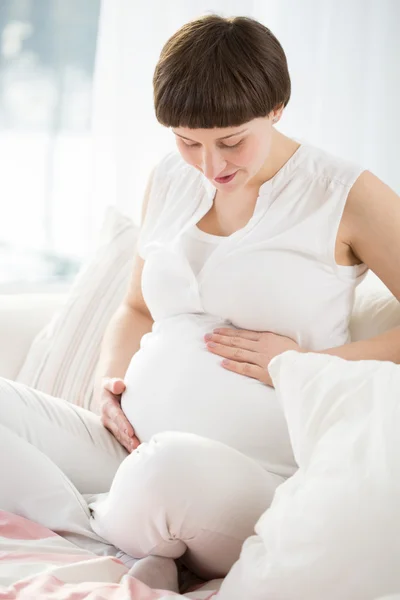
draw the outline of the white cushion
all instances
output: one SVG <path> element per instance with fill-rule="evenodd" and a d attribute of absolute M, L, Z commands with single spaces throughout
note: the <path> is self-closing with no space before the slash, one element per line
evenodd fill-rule
<path fill-rule="evenodd" d="M 49 324 L 44 327 L 34 340 L 16 380 L 52 395 L 62 398 L 86 408 L 90 408 L 95 370 L 98 360 L 102 337 L 110 320 L 126 293 L 137 239 L 138 229 L 130 219 L 110 208 L 107 213 L 102 235 L 102 242 L 100 246 L 79 273 L 66 302 Z"/>
<path fill-rule="evenodd" d="M 14 379 L 21 368 L 34 338 L 37 334 L 50 319 L 55 310 L 61 305 L 64 295 L 59 293 L 21 293 L 17 294 L 0 294 L 0 376 L 9 379 Z"/>
<path fill-rule="evenodd" d="M 374 273 L 369 272 L 366 278 L 356 289 L 355 302 L 350 323 L 350 332 L 352 341 L 356 341 L 373 337 L 400 325 L 400 302 L 394 297 L 390 291 Z"/>
<path fill-rule="evenodd" d="M 286 416 L 296 459 L 299 465 L 299 471 L 278 489 L 271 507 L 257 523 L 256 534 L 245 542 L 240 559 L 234 566 L 222 586 L 218 600 L 263 600 L 270 598 L 276 600 L 371 600 L 400 591 L 400 402 L 400 366 L 389 362 L 367 361 L 351 362 L 327 355 L 287 352 L 271 361 L 270 372 Z"/>

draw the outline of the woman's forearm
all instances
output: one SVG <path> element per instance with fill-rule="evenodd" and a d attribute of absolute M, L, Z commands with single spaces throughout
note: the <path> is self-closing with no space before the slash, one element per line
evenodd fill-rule
<path fill-rule="evenodd" d="M 153 321 L 150 317 L 124 302 L 118 309 L 112 318 L 107 328 L 102 341 L 100 356 L 96 371 L 96 380 L 109 376 L 110 377 L 124 378 L 132 356 L 139 350 L 141 338 L 152 329 Z"/>
<path fill-rule="evenodd" d="M 400 328 L 396 328 L 372 338 L 346 344 L 335 348 L 331 348 L 323 351 L 320 353 L 334 355 L 347 360 L 372 360 L 389 361 L 400 364 Z"/>

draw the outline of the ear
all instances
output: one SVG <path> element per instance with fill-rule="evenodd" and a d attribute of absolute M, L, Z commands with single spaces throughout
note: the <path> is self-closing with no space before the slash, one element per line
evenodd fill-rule
<path fill-rule="evenodd" d="M 282 115 L 284 108 L 283 104 L 281 105 L 279 105 L 271 111 L 270 115 L 273 126 L 274 125 L 279 122 L 280 119 Z"/>

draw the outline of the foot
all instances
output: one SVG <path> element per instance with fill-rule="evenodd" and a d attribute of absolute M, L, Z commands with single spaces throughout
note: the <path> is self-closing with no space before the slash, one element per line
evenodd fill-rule
<path fill-rule="evenodd" d="M 165 590 L 179 593 L 178 580 L 178 571 L 174 560 L 170 558 L 155 556 L 149 556 L 139 560 L 133 565 L 129 571 L 129 574 L 146 584 L 151 588 Z"/>

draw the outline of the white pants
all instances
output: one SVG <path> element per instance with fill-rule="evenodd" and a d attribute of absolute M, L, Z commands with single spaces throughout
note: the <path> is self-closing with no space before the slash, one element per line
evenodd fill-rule
<path fill-rule="evenodd" d="M 191 434 L 167 432 L 155 436 L 128 456 L 116 440 L 101 424 L 98 416 L 61 400 L 0 378 L 0 508 L 24 516 L 52 529 L 77 544 L 100 554 L 116 554 L 116 547 L 137 558 L 153 554 L 175 558 L 184 555 L 185 563 L 200 576 L 211 578 L 225 575 L 239 555 L 243 541 L 253 533 L 255 523 L 270 504 L 276 488 L 283 480 L 276 475 L 266 472 L 256 463 L 239 452 L 220 443 Z"/>

